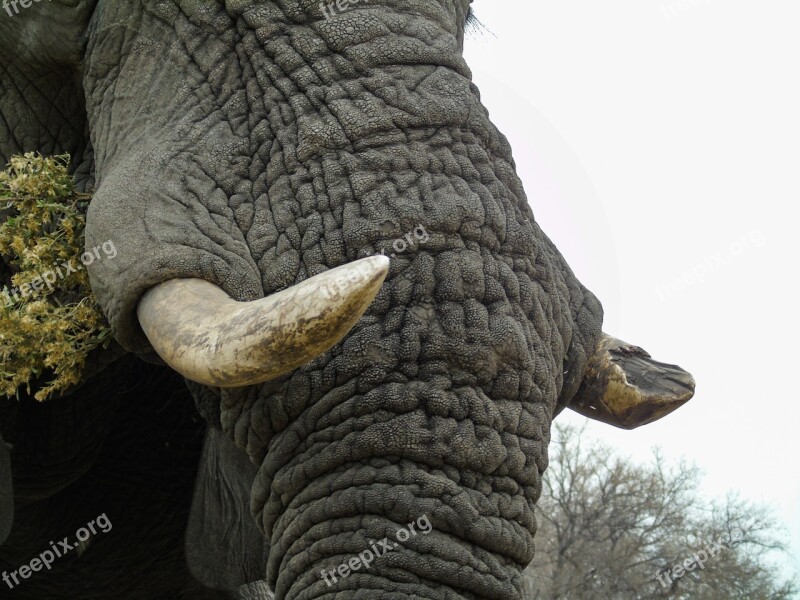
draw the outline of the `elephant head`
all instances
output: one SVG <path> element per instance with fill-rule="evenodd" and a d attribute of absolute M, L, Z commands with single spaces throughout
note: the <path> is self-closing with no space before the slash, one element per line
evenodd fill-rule
<path fill-rule="evenodd" d="M 551 421 L 565 407 L 622 427 L 634 427 L 661 417 L 692 397 L 691 376 L 603 333 L 601 304 L 579 281 L 532 216 L 506 140 L 490 121 L 461 53 L 470 0 L 380 0 L 321 3 L 317 0 L 122 0 L 94 2 L 77 1 L 37 4 L 0 23 L 0 52 L 13 58 L 0 79 L 0 153 L 5 158 L 20 150 L 71 151 L 75 173 L 96 188 L 87 223 L 87 248 L 113 239 L 118 256 L 89 266 L 92 285 L 120 345 L 150 361 L 163 361 L 187 377 L 200 410 L 216 430 L 208 443 L 233 446 L 250 464 L 215 454 L 215 464 L 228 464 L 219 497 L 249 495 L 249 507 L 265 540 L 262 571 L 279 598 L 315 598 L 334 593 L 363 598 L 520 598 L 522 570 L 533 558 L 534 510 L 547 460 Z M 422 521 L 431 527 L 380 554 L 374 544 Z M 410 241 L 392 257 L 374 256 L 422 225 L 427 242 Z M 378 554 L 366 568 L 339 567 L 372 547 Z"/>

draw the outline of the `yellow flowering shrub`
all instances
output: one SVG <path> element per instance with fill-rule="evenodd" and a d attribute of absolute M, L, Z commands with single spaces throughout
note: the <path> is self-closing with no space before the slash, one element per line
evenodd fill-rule
<path fill-rule="evenodd" d="M 100 346 L 107 348 L 111 340 L 109 327 L 91 292 L 88 275 L 79 258 L 84 251 L 85 214 L 92 196 L 76 192 L 74 179 L 68 174 L 69 155 L 43 157 L 32 152 L 11 159 L 6 169 L 0 173 L 0 309 L 0 396 L 17 397 L 23 385 L 29 393 L 34 382 L 38 389 L 34 397 L 41 401 L 63 392 L 79 382 L 89 353 Z"/>

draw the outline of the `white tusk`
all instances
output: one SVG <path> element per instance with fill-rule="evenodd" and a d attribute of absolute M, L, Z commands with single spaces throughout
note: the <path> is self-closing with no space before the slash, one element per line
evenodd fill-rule
<path fill-rule="evenodd" d="M 377 294 L 388 272 L 389 258 L 384 256 L 372 256 L 329 270 L 265 298 L 248 302 L 237 302 L 217 286 L 201 279 L 173 279 L 152 287 L 140 300 L 137 311 L 141 327 L 155 350 L 168 365 L 188 379 L 214 387 L 236 387 L 263 383 L 298 368 L 338 343 L 357 322 Z"/>

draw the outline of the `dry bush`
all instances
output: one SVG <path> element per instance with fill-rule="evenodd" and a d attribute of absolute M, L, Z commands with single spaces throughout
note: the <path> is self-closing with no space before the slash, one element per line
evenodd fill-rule
<path fill-rule="evenodd" d="M 110 329 L 91 292 L 88 276 L 79 259 L 84 250 L 84 230 L 90 195 L 76 193 L 74 181 L 68 172 L 69 157 L 65 155 L 47 158 L 31 153 L 13 157 L 0 176 L 0 283 L 3 287 L 0 294 L 0 395 L 17 398 L 21 388 L 36 389 L 35 398 L 41 401 L 61 393 L 80 382 L 89 352 L 99 347 L 107 347 L 111 340 Z M 68 263 L 75 268 L 74 273 L 63 267 Z M 45 286 L 44 277 L 56 280 Z"/>

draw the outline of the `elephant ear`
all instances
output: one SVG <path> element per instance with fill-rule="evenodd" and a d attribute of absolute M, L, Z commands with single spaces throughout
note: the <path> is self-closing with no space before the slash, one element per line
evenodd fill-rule
<path fill-rule="evenodd" d="M 3 441 L 1 434 L 0 436 L 0 546 L 5 542 L 9 535 L 13 522 L 14 512 L 12 476 L 10 459 L 11 451 L 11 447 Z"/>
<path fill-rule="evenodd" d="M 579 390 L 568 407 L 587 417 L 625 429 L 632 429 L 660 419 L 683 405 L 694 395 L 695 381 L 690 374 L 677 366 L 656 361 L 641 348 L 603 334 L 594 353 L 590 358 Z"/>
<path fill-rule="evenodd" d="M 258 468 L 218 429 L 212 426 L 207 431 L 197 477 L 185 542 L 187 561 L 192 576 L 207 588 L 238 593 L 241 597 L 245 588 L 259 589 L 267 586 L 262 581 L 270 547 L 257 525 L 249 509 L 251 490 Z M 250 597 L 259 597 L 250 592 Z"/>

